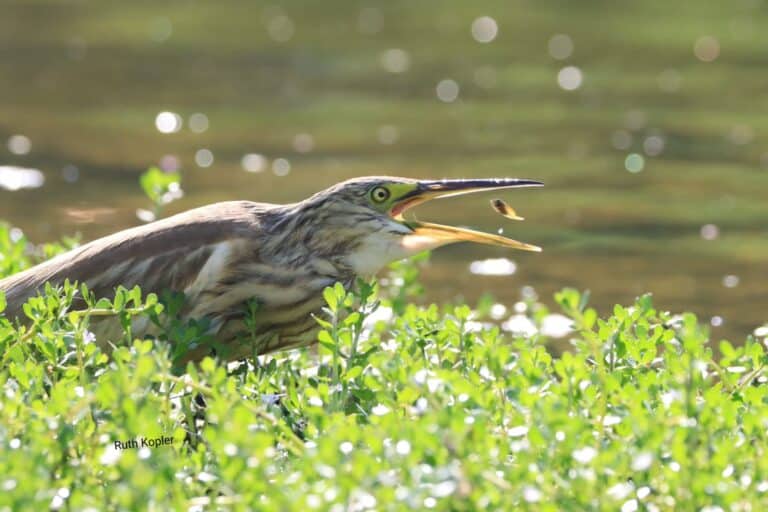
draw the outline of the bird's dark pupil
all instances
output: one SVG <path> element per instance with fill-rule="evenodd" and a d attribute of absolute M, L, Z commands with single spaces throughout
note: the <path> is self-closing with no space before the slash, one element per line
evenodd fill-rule
<path fill-rule="evenodd" d="M 374 190 L 374 194 L 373 194 L 375 199 L 381 201 L 385 200 L 388 196 L 389 195 L 388 191 L 382 188 L 378 188 Z"/>

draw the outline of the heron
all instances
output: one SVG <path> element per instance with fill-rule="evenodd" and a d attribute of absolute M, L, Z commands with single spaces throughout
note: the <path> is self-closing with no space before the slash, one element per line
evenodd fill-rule
<path fill-rule="evenodd" d="M 0 281 L 0 290 L 6 294 L 7 316 L 23 322 L 22 304 L 41 291 L 46 283 L 59 286 L 66 280 L 85 284 L 98 297 L 111 297 L 119 285 L 129 288 L 138 285 L 144 293 L 176 292 L 183 294 L 182 319 L 205 319 L 209 335 L 216 343 L 187 346 L 179 363 L 196 362 L 211 354 L 228 361 L 313 344 L 319 325 L 314 317 L 324 306 L 322 290 L 340 281 L 348 290 L 357 278 L 372 276 L 388 263 L 448 244 L 465 241 L 536 252 L 541 248 L 499 235 L 458 227 L 405 219 L 406 210 L 430 200 L 474 192 L 543 185 L 538 180 L 510 178 L 421 180 L 395 177 L 360 177 L 341 182 L 296 203 L 282 205 L 244 201 L 230 201 L 211 204 L 97 239 Z M 113 338 L 120 339 L 113 329 L 121 325 L 113 320 L 110 327 L 98 327 L 107 320 L 93 324 L 97 342 L 108 350 Z M 152 327 L 147 319 L 138 319 L 132 327 L 134 336 L 150 335 Z M 256 305 L 246 329 L 247 302 Z"/>

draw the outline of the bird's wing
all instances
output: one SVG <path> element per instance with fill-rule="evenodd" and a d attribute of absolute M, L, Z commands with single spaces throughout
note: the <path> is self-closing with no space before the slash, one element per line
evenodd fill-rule
<path fill-rule="evenodd" d="M 166 290 L 182 291 L 197 280 L 203 272 L 217 272 L 216 266 L 224 262 L 211 262 L 214 257 L 220 258 L 228 245 L 251 240 L 257 244 L 265 212 L 273 205 L 241 201 L 212 204 L 145 225 L 125 230 L 86 244 L 22 272 L 0 280 L 0 290 L 6 293 L 8 317 L 20 316 L 22 303 L 38 292 L 47 281 L 57 286 L 67 279 L 85 284 L 99 296 L 111 296 L 118 284 L 129 288 L 139 284 L 145 293 Z"/>

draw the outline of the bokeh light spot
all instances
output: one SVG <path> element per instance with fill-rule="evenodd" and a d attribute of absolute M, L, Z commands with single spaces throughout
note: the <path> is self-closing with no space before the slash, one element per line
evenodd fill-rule
<path fill-rule="evenodd" d="M 61 171 L 62 177 L 64 181 L 71 184 L 77 182 L 79 178 L 79 169 L 74 165 L 69 164 L 63 167 Z"/>
<path fill-rule="evenodd" d="M 574 45 L 570 36 L 563 34 L 556 34 L 549 39 L 548 46 L 548 50 L 551 57 L 557 60 L 564 60 L 571 56 L 574 49 Z"/>
<path fill-rule="evenodd" d="M 181 116 L 173 112 L 167 111 L 159 112 L 155 119 L 155 126 L 160 133 L 166 134 L 175 133 L 181 130 L 183 122 Z"/>
<path fill-rule="evenodd" d="M 645 164 L 645 160 L 643 156 L 639 154 L 635 153 L 631 153 L 626 157 L 625 162 L 625 166 L 626 170 L 632 173 L 637 173 L 641 172 L 644 168 Z"/>
<path fill-rule="evenodd" d="M 314 139 L 312 135 L 307 133 L 300 133 L 295 135 L 293 141 L 293 147 L 296 152 L 301 153 L 306 153 L 310 152 L 314 149 L 315 145 Z"/>
<path fill-rule="evenodd" d="M 211 166 L 214 161 L 214 156 L 212 152 L 208 149 L 199 149 L 195 154 L 195 161 L 198 166 L 202 168 L 206 168 Z"/>
<path fill-rule="evenodd" d="M 560 314 L 555 313 L 547 315 L 542 319 L 541 324 L 540 331 L 542 335 L 553 338 L 562 338 L 573 332 L 574 321 L 572 319 Z"/>
<path fill-rule="evenodd" d="M 647 137 L 643 142 L 643 148 L 646 155 L 651 156 L 656 156 L 660 155 L 663 151 L 665 146 L 665 141 L 663 137 L 659 135 L 652 135 Z"/>
<path fill-rule="evenodd" d="M 385 70 L 391 73 L 402 73 L 408 70 L 410 66 L 410 56 L 404 49 L 394 48 L 383 51 L 380 57 L 380 64 Z"/>
<path fill-rule="evenodd" d="M 189 118 L 189 127 L 192 132 L 197 133 L 202 133 L 208 130 L 209 126 L 209 120 L 207 116 L 202 113 L 193 113 Z"/>
<path fill-rule="evenodd" d="M 166 172 L 175 172 L 179 170 L 181 166 L 180 159 L 175 155 L 168 154 L 163 156 L 160 160 L 159 165 L 162 170 Z"/>
<path fill-rule="evenodd" d="M 583 75 L 580 69 L 574 66 L 567 66 L 560 70 L 557 76 L 558 85 L 563 89 L 569 91 L 576 90 L 581 86 L 583 79 Z"/>
<path fill-rule="evenodd" d="M 531 319 L 522 314 L 515 314 L 508 318 L 501 326 L 504 331 L 511 332 L 516 335 L 528 337 L 535 335 L 538 331 L 538 329 Z"/>
<path fill-rule="evenodd" d="M 248 171 L 246 172 L 257 173 L 261 172 L 267 167 L 267 159 L 263 155 L 255 153 L 250 153 L 244 155 L 241 160 L 241 164 L 244 170 Z"/>
<path fill-rule="evenodd" d="M 454 102 L 459 97 L 460 88 L 457 82 L 451 79 L 444 79 L 437 84 L 436 91 L 437 97 L 442 101 L 446 103 Z"/>
<path fill-rule="evenodd" d="M 492 18 L 488 16 L 483 16 L 474 20 L 471 26 L 472 37 L 478 42 L 483 43 L 490 43 L 498 36 L 498 26 L 496 21 Z"/>
<path fill-rule="evenodd" d="M 291 169 L 291 165 L 288 159 L 282 158 L 278 158 L 273 161 L 272 166 L 272 172 L 277 176 L 282 177 L 288 175 Z"/>
<path fill-rule="evenodd" d="M 491 306 L 490 314 L 493 319 L 498 320 L 502 319 L 505 315 L 507 311 L 507 307 L 503 304 L 500 303 L 496 303 Z"/>
<path fill-rule="evenodd" d="M 716 240 L 719 236 L 719 229 L 717 225 L 711 224 L 707 224 L 702 226 L 700 230 L 700 234 L 703 239 L 709 241 Z"/>
<path fill-rule="evenodd" d="M 9 137 L 7 144 L 8 150 L 12 153 L 16 155 L 23 155 L 28 154 L 31 150 L 31 141 L 27 136 L 16 134 Z"/>
<path fill-rule="evenodd" d="M 694 55 L 700 60 L 704 62 L 712 62 L 720 55 L 720 45 L 718 40 L 712 36 L 702 36 L 695 41 L 694 48 Z"/>

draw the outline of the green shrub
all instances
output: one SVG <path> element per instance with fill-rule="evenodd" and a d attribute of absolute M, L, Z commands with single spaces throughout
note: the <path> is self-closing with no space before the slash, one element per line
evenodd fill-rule
<path fill-rule="evenodd" d="M 245 363 L 224 365 L 208 359 L 178 375 L 163 341 L 133 340 L 127 328 L 123 343 L 108 356 L 93 342 L 90 326 L 97 316 L 116 316 L 128 327 L 132 319 L 162 315 L 164 306 L 139 290 L 120 290 L 114 301 L 100 300 L 69 284 L 30 301 L 24 309 L 31 325 L 22 327 L 0 316 L 0 509 L 119 509 L 400 510 L 404 509 L 473 510 L 759 510 L 768 505 L 768 459 L 765 452 L 768 411 L 764 346 L 750 338 L 739 348 L 723 341 L 714 354 L 706 331 L 690 313 L 676 317 L 655 310 L 648 296 L 602 320 L 576 290 L 563 290 L 555 299 L 574 324 L 571 350 L 553 359 L 542 336 L 510 338 L 496 327 L 481 327 L 483 307 L 473 311 L 467 306 L 417 306 L 408 302 L 418 283 L 414 267 L 399 263 L 384 300 L 377 284 L 359 283 L 353 295 L 339 286 L 325 290 L 326 307 L 318 347 L 261 358 L 257 367 Z M 28 265 L 23 248 L 0 228 L 4 275 Z M 174 440 L 171 445 L 115 450 L 115 441 L 166 436 Z M 68 306 L 77 293 L 88 298 L 89 308 L 79 313 Z M 372 320 L 388 306 L 395 310 L 391 319 Z M 541 322 L 531 307 L 531 320 Z"/>

